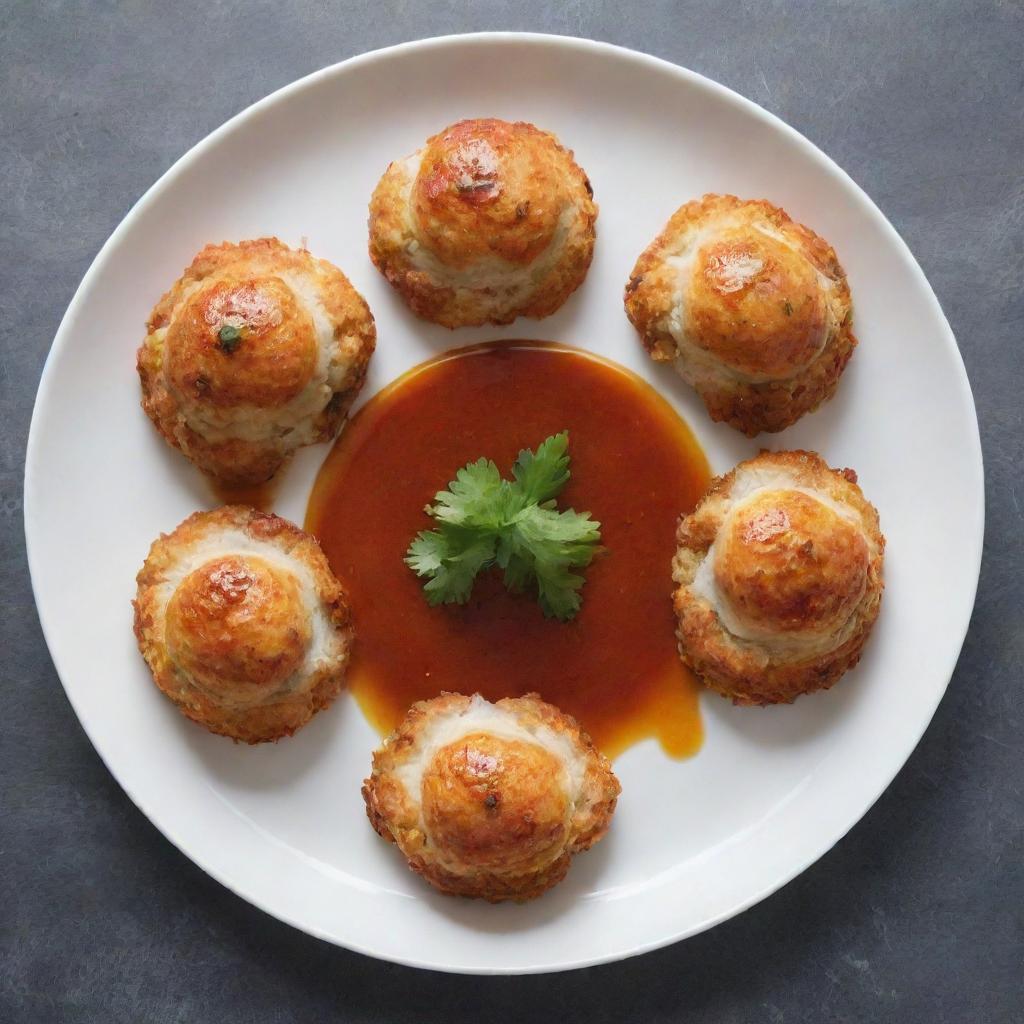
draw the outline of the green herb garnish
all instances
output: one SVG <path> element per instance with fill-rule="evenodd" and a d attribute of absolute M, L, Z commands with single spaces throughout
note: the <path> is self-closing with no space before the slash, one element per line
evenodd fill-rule
<path fill-rule="evenodd" d="M 787 316 L 791 316 L 793 312 L 793 307 L 790 301 L 786 299 L 783 306 L 784 311 Z"/>
<path fill-rule="evenodd" d="M 424 510 L 440 524 L 436 530 L 419 532 L 404 559 L 419 577 L 428 577 L 423 589 L 429 604 L 468 603 L 477 574 L 495 565 L 503 571 L 505 586 L 517 593 L 534 586 L 544 615 L 567 621 L 580 609 L 583 576 L 570 570 L 587 566 L 595 555 L 600 538 L 600 523 L 590 520 L 590 512 L 557 511 L 555 499 L 570 477 L 567 430 L 547 438 L 534 452 L 522 449 L 512 469 L 513 480 L 504 480 L 494 462 L 482 458 L 459 469 L 446 491 L 440 491 Z"/>
<path fill-rule="evenodd" d="M 226 324 L 219 329 L 217 346 L 226 353 L 233 353 L 238 347 L 242 339 L 242 329 L 237 326 Z"/>

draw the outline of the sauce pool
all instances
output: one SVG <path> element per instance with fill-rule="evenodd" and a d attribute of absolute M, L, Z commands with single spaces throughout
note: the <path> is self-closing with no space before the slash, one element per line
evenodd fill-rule
<path fill-rule="evenodd" d="M 334 570 L 350 593 L 357 637 L 348 677 L 350 688 L 372 725 L 383 734 L 397 726 L 412 703 L 448 691 L 479 693 L 491 700 L 534 692 L 576 717 L 610 757 L 651 736 L 673 757 L 695 754 L 703 740 L 696 683 L 677 657 L 670 568 L 678 517 L 692 509 L 710 482 L 707 461 L 686 424 L 650 386 L 624 368 L 587 353 L 546 343 L 502 342 L 455 350 L 410 371 L 368 402 L 351 421 L 322 466 L 311 496 L 305 525 L 319 540 Z M 603 551 L 586 569 L 581 612 L 569 623 L 545 619 L 533 593 L 510 594 L 494 571 L 478 576 L 469 605 L 428 606 L 419 580 L 402 560 L 415 533 L 436 526 L 423 509 L 465 463 L 487 456 L 507 477 L 518 452 L 568 428 L 571 478 L 558 499 L 558 507 L 588 510 L 601 525 Z"/>

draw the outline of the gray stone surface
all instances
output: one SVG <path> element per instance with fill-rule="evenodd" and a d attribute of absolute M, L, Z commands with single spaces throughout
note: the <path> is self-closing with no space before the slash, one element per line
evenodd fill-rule
<path fill-rule="evenodd" d="M 1022 1020 L 1024 762 L 1021 737 L 1024 592 L 1021 363 L 1024 200 L 1023 10 L 1019 3 L 964 4 L 953 0 L 859 3 L 560 3 L 449 0 L 432 4 L 356 2 L 63 3 L 9 0 L 0 9 L 0 581 L 3 699 L 0 756 L 0 1020 L 13 1022 L 537 1020 L 739 1022 L 915 1021 L 983 1024 Z M 650 52 L 710 75 L 779 114 L 833 156 L 879 203 L 918 256 L 958 336 L 976 396 L 986 461 L 989 526 L 974 623 L 947 697 L 910 763 L 871 812 L 834 851 L 780 893 L 711 933 L 632 961 L 560 976 L 499 980 L 446 977 L 377 963 L 319 942 L 264 916 L 206 877 L 154 830 L 110 777 L 76 722 L 49 660 L 34 610 L 24 557 L 21 509 L 24 446 L 37 380 L 61 315 L 96 251 L 135 199 L 187 148 L 245 105 L 309 71 L 368 49 L 422 36 L 491 28 L 528 29 L 596 37 Z"/>

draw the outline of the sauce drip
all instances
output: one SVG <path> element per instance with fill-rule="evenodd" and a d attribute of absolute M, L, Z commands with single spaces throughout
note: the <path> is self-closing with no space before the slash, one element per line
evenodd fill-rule
<path fill-rule="evenodd" d="M 584 352 L 544 343 L 505 342 L 454 350 L 411 371 L 375 397 L 353 418 L 323 465 L 311 496 L 306 522 L 351 596 L 357 637 L 348 677 L 352 692 L 373 726 L 384 734 L 399 724 L 411 703 L 446 691 L 479 692 L 490 700 L 533 692 L 575 716 L 607 755 L 614 756 L 639 740 L 655 736 L 670 756 L 694 754 L 703 742 L 696 683 L 677 658 L 670 566 L 678 516 L 691 510 L 710 481 L 707 461 L 685 423 L 652 388 L 624 368 Z M 585 570 L 582 610 L 569 624 L 545 619 L 533 594 L 511 595 L 494 572 L 478 575 L 469 605 L 428 607 L 420 581 L 402 560 L 416 532 L 437 525 L 422 510 L 465 463 L 486 455 L 507 477 L 517 453 L 564 429 L 570 432 L 571 478 L 558 499 L 558 507 L 589 511 L 601 524 L 603 552 Z"/>
<path fill-rule="evenodd" d="M 217 501 L 224 505 L 247 505 L 264 512 L 271 512 L 276 495 L 279 476 L 275 475 L 270 480 L 251 485 L 233 485 L 207 476 L 207 481 Z"/>

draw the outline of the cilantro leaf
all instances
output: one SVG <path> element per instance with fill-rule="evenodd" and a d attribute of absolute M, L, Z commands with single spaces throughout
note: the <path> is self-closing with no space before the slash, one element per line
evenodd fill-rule
<path fill-rule="evenodd" d="M 485 526 L 496 522 L 498 502 L 503 487 L 509 486 L 502 479 L 498 468 L 492 461 L 481 458 L 458 470 L 455 479 L 448 483 L 448 490 L 439 492 L 434 496 L 435 505 L 427 508 L 428 513 L 438 520 L 464 526 Z"/>
<path fill-rule="evenodd" d="M 600 538 L 599 523 L 590 519 L 589 513 L 577 513 L 571 509 L 563 512 L 535 505 L 525 510 L 516 520 L 513 528 L 518 536 L 518 548 L 527 553 L 531 572 L 537 583 L 538 597 L 545 614 L 564 620 L 572 618 L 580 607 L 579 590 L 585 580 L 581 574 L 571 572 L 571 568 L 584 567 L 591 562 Z"/>
<path fill-rule="evenodd" d="M 599 523 L 590 519 L 590 512 L 578 513 L 571 509 L 560 512 L 552 507 L 533 505 L 525 509 L 516 519 L 515 526 L 519 532 L 529 538 L 530 546 L 536 551 L 563 552 L 573 565 L 588 565 L 594 552 L 592 547 L 600 540 Z"/>
<path fill-rule="evenodd" d="M 525 449 L 521 451 L 512 469 L 513 476 L 525 501 L 539 504 L 556 498 L 569 478 L 568 432 L 564 431 L 549 437 L 540 445 L 535 453 Z"/>
<path fill-rule="evenodd" d="M 495 565 L 502 570 L 505 586 L 518 593 L 534 587 L 545 615 L 568 621 L 579 611 L 584 576 L 571 570 L 589 566 L 600 543 L 600 524 L 590 518 L 589 512 L 558 511 L 554 501 L 570 477 L 567 431 L 547 438 L 535 451 L 521 450 L 512 470 L 513 480 L 504 480 L 493 462 L 482 458 L 459 469 L 445 491 L 439 491 L 425 511 L 439 523 L 438 529 L 418 533 L 404 559 L 420 578 L 427 578 L 423 591 L 431 604 L 468 602 L 477 574 Z"/>
<path fill-rule="evenodd" d="M 451 603 L 464 604 L 468 602 L 475 578 L 479 571 L 494 560 L 495 538 L 491 535 L 443 523 L 440 530 L 420 533 L 410 547 L 406 561 L 419 577 L 430 576 L 423 589 L 430 604 Z"/>
<path fill-rule="evenodd" d="M 581 575 L 569 572 L 563 567 L 552 567 L 537 567 L 538 598 L 545 615 L 567 621 L 573 618 L 581 606 L 581 599 L 579 591 L 585 581 Z"/>

